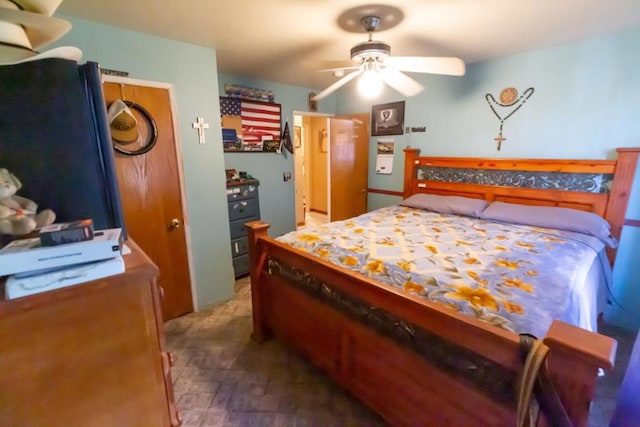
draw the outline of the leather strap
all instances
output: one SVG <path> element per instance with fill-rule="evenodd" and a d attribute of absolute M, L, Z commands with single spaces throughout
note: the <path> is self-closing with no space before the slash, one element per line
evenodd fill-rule
<path fill-rule="evenodd" d="M 561 401 L 548 371 L 546 359 L 550 349 L 543 342 L 528 334 L 520 334 L 520 352 L 525 360 L 524 367 L 518 385 L 517 426 L 522 427 L 536 426 L 539 410 L 544 413 L 547 420 L 554 427 L 574 427 Z M 532 399 L 535 393 L 536 400 Z"/>

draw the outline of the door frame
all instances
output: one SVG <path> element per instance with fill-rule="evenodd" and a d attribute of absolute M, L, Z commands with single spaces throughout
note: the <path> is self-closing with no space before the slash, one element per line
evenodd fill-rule
<path fill-rule="evenodd" d="M 330 119 L 336 116 L 335 114 L 303 111 L 295 110 L 292 113 L 294 126 L 296 126 L 296 116 L 305 117 L 312 117 L 325 118 L 327 126 L 327 131 L 330 135 Z M 331 185 L 329 177 L 330 177 L 330 163 L 328 160 L 327 165 L 327 216 L 330 217 L 331 209 Z M 297 205 L 294 207 L 296 228 L 297 228 L 300 220 L 297 216 L 298 208 L 297 210 L 298 199 L 296 194 L 294 192 L 294 203 Z M 303 177 L 294 173 L 294 187 L 298 186 Z M 328 144 L 328 149 L 327 156 L 330 156 L 330 144 Z M 304 145 L 305 143 L 304 139 L 300 142 Z M 302 220 L 305 220 L 304 213 Z M 303 180 L 301 185 L 304 185 Z M 295 171 L 295 164 L 294 169 Z"/>
<path fill-rule="evenodd" d="M 192 299 L 193 312 L 197 312 L 198 308 L 196 278 L 193 262 L 191 238 L 190 225 L 186 195 L 181 141 L 179 135 L 179 123 L 177 115 L 177 107 L 175 101 L 175 94 L 174 85 L 169 83 L 130 78 L 103 74 L 102 77 L 102 82 L 158 88 L 168 90 L 171 113 L 173 124 L 174 140 L 176 151 L 176 161 L 178 172 L 179 185 L 181 190 L 180 194 L 182 210 L 188 266 L 190 278 L 190 284 Z"/>

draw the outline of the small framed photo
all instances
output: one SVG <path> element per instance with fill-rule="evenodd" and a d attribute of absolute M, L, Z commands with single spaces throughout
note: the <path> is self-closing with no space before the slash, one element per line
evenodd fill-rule
<path fill-rule="evenodd" d="M 404 132 L 404 114 L 405 102 L 403 101 L 391 103 L 381 104 L 372 106 L 371 124 L 372 136 L 397 135 L 402 135 Z"/>
<path fill-rule="evenodd" d="M 327 129 L 322 128 L 319 132 L 320 152 L 323 153 L 327 153 L 328 151 L 328 144 Z"/>
<path fill-rule="evenodd" d="M 296 148 L 300 148 L 302 143 L 301 131 L 301 127 L 299 126 L 294 126 L 294 147 Z"/>

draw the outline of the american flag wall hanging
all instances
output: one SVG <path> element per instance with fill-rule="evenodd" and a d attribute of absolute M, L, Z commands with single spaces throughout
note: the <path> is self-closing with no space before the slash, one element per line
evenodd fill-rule
<path fill-rule="evenodd" d="M 242 135 L 243 142 L 248 143 L 255 143 L 270 140 L 279 141 L 281 132 L 281 105 L 279 104 L 225 97 L 220 97 L 220 108 L 222 116 L 240 116 L 241 120 L 241 129 L 238 129 Z"/>

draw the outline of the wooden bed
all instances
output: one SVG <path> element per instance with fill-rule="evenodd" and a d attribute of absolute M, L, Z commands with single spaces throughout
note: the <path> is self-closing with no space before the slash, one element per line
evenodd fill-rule
<path fill-rule="evenodd" d="M 267 237 L 268 224 L 258 221 L 248 223 L 253 313 L 253 338 L 260 342 L 274 336 L 301 352 L 384 418 L 390 425 L 433 426 L 465 426 L 470 425 L 515 426 L 515 385 L 522 366 L 517 335 L 381 284 Z M 619 239 L 640 148 L 618 149 L 617 161 L 597 160 L 498 159 L 421 157 L 416 149 L 405 149 L 404 198 L 419 192 L 480 198 L 521 204 L 569 207 L 598 213 L 611 223 L 613 236 Z M 585 426 L 599 368 L 612 370 L 616 349 L 616 340 L 555 320 L 543 340 L 550 348 L 549 369 L 562 400 L 575 426 Z M 590 173 L 612 181 L 611 192 L 587 192 L 540 188 L 524 188 L 486 183 L 469 183 L 460 178 L 470 171 L 481 171 L 485 177 L 496 171 L 503 174 L 539 174 L 544 182 L 548 174 L 569 173 L 575 185 L 575 177 Z M 427 340 L 428 346 L 416 344 L 412 338 L 416 333 Z M 348 310 L 353 308 L 364 315 L 359 317 Z M 608 253 L 611 263 L 615 258 L 615 250 Z M 539 425 L 549 425 L 542 416 Z M 277 266 L 288 265 L 286 271 Z"/>

